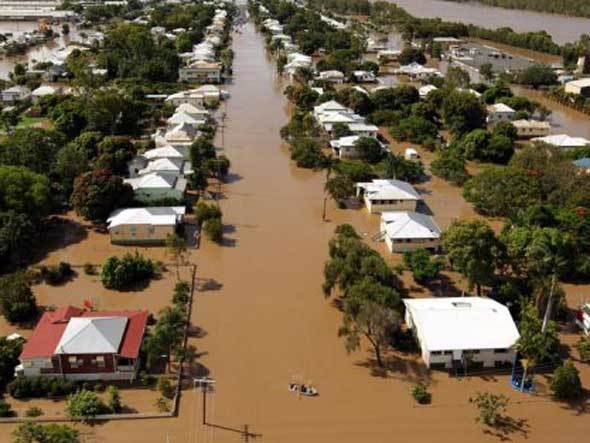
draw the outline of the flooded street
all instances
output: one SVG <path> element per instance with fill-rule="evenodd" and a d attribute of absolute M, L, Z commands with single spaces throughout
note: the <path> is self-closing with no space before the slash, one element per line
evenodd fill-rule
<path fill-rule="evenodd" d="M 556 43 L 562 44 L 575 41 L 583 34 L 590 32 L 590 18 L 569 17 L 532 11 L 514 10 L 485 6 L 473 3 L 459 3 L 441 0 L 390 0 L 414 15 L 418 17 L 440 18 L 444 20 L 461 22 L 489 28 L 509 27 L 516 31 L 525 32 L 544 30 L 551 35 Z"/>
<path fill-rule="evenodd" d="M 206 242 L 191 259 L 197 264 L 200 287 L 192 317 L 193 324 L 203 329 L 202 337 L 190 339 L 199 351 L 200 375 L 208 373 L 215 381 L 215 392 L 207 396 L 207 426 L 201 426 L 201 393 L 185 390 L 178 419 L 112 422 L 92 428 L 96 442 L 244 442 L 243 425 L 248 425 L 251 441 L 341 443 L 364 441 L 383 442 L 398 438 L 421 442 L 496 441 L 496 437 L 482 433 L 467 399 L 477 390 L 492 390 L 514 396 L 504 375 L 489 379 L 451 380 L 447 374 L 434 372 L 430 380 L 435 403 L 432 407 L 417 407 L 409 394 L 410 385 L 426 376 L 424 368 L 413 355 L 392 359 L 392 370 L 386 376 L 371 375 L 374 363 L 366 347 L 348 356 L 337 334 L 342 314 L 321 293 L 323 263 L 327 255 L 327 243 L 337 223 L 350 222 L 361 232 L 376 232 L 378 217 L 367 215 L 366 211 L 338 211 L 330 204 L 328 224 L 321 221 L 324 173 L 295 169 L 280 141 L 279 128 L 288 121 L 287 103 L 282 94 L 283 84 L 277 78 L 273 61 L 267 59 L 262 38 L 249 23 L 240 34 L 234 34 L 235 76 L 228 105 L 223 149 L 232 162 L 232 173 L 221 202 L 226 230 L 223 247 Z M 534 421 L 534 441 L 558 441 L 558 429 L 568 428 L 571 436 L 586 430 L 582 420 L 542 399 L 531 405 L 515 405 L 510 409 L 515 418 Z M 319 390 L 318 398 L 300 398 L 288 391 L 287 384 L 294 380 L 313 383 Z M 528 430 L 511 435 L 512 440 L 525 440 Z M 559 427 L 549 424 L 549 416 L 561 422 Z M 440 194 L 440 212 L 445 204 Z"/>

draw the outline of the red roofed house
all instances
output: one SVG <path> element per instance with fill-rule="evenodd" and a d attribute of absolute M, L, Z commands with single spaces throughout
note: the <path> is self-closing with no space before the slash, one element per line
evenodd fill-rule
<path fill-rule="evenodd" d="M 16 368 L 17 375 L 28 377 L 43 376 L 55 377 L 59 376 L 75 380 L 132 380 L 136 377 L 140 362 L 139 353 L 145 332 L 148 315 L 147 311 L 87 311 L 70 306 L 60 308 L 52 312 L 44 312 L 31 337 L 25 345 L 20 357 L 21 364 Z"/>

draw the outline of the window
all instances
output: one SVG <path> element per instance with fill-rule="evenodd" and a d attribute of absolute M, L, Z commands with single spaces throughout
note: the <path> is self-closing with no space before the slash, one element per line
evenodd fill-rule
<path fill-rule="evenodd" d="M 494 353 L 496 354 L 503 353 L 507 353 L 508 351 L 509 350 L 504 348 L 502 349 L 494 349 Z"/>
<path fill-rule="evenodd" d="M 429 353 L 433 356 L 437 356 L 442 355 L 442 351 L 431 351 L 431 353 Z"/>
<path fill-rule="evenodd" d="M 104 356 L 97 356 L 96 359 L 96 364 L 100 367 L 105 367 L 105 360 Z"/>
<path fill-rule="evenodd" d="M 68 362 L 71 368 L 77 368 L 82 361 L 80 360 L 78 360 L 78 358 L 74 356 L 70 356 L 69 358 L 68 356 Z"/>
<path fill-rule="evenodd" d="M 150 234 L 154 234 L 155 232 L 155 226 L 151 225 L 148 228 L 149 235 Z"/>

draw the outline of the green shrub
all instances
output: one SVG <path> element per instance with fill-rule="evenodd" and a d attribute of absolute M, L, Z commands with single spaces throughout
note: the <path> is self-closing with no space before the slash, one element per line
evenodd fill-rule
<path fill-rule="evenodd" d="M 195 216 L 198 222 L 202 224 L 211 219 L 218 218 L 222 218 L 222 213 L 220 208 L 213 204 L 210 205 L 203 202 L 199 202 L 195 209 Z"/>
<path fill-rule="evenodd" d="M 582 335 L 576 345 L 576 347 L 578 351 L 580 359 L 582 362 L 586 362 L 590 361 L 590 341 L 587 337 L 583 336 Z"/>
<path fill-rule="evenodd" d="M 170 401 L 165 398 L 161 397 L 160 397 L 156 400 L 155 405 L 161 413 L 162 412 L 169 412 L 171 407 L 170 406 Z"/>
<path fill-rule="evenodd" d="M 72 269 L 70 264 L 66 262 L 61 262 L 56 266 L 41 266 L 40 269 L 41 278 L 47 283 L 51 285 L 57 285 L 63 283 L 73 276 L 74 272 Z"/>
<path fill-rule="evenodd" d="M 31 289 L 31 280 L 28 274 L 22 271 L 6 275 L 0 278 L 0 311 L 9 323 L 17 323 L 29 321 L 35 317 L 37 313 L 36 299 Z"/>
<path fill-rule="evenodd" d="M 426 404 L 430 403 L 431 399 L 431 395 L 428 391 L 426 385 L 422 383 L 416 383 L 411 389 L 411 394 L 414 399 L 420 404 Z"/>
<path fill-rule="evenodd" d="M 214 218 L 216 219 L 211 219 L 206 222 L 204 226 L 204 230 L 207 235 L 209 239 L 217 243 L 221 243 L 223 236 L 223 226 L 220 218 Z"/>
<path fill-rule="evenodd" d="M 432 260 L 430 253 L 424 249 L 417 249 L 417 250 L 405 252 L 403 258 L 405 266 L 411 271 L 416 282 L 423 284 L 435 279 L 438 277 L 439 273 L 444 267 L 442 260 L 436 258 Z"/>
<path fill-rule="evenodd" d="M 157 389 L 162 395 L 164 397 L 168 399 L 172 399 L 174 396 L 174 388 L 172 384 L 168 378 L 164 377 L 160 377 L 158 381 Z"/>
<path fill-rule="evenodd" d="M 571 361 L 566 361 L 563 365 L 557 368 L 554 372 L 550 384 L 551 390 L 556 398 L 562 400 L 569 400 L 579 398 L 582 393 L 582 387 L 579 372 Z"/>
<path fill-rule="evenodd" d="M 172 302 L 175 305 L 183 307 L 186 306 L 189 301 L 190 297 L 190 286 L 188 282 L 184 281 L 180 281 L 176 283 L 174 290 Z"/>
<path fill-rule="evenodd" d="M 83 270 L 86 275 L 96 275 L 96 268 L 93 264 L 89 263 L 85 263 L 83 266 Z"/>
<path fill-rule="evenodd" d="M 27 398 L 35 398 L 56 397 L 70 394 L 76 391 L 79 385 L 74 381 L 57 378 L 38 377 L 34 378 L 16 378 L 7 385 L 7 393 L 14 398 L 20 399 Z"/>
<path fill-rule="evenodd" d="M 10 405 L 5 400 L 1 399 L 0 400 L 0 417 L 3 418 L 12 417 L 16 416 L 16 414 L 12 409 Z"/>
<path fill-rule="evenodd" d="M 94 392 L 86 390 L 82 390 L 70 395 L 67 402 L 66 409 L 67 412 L 70 417 L 82 418 L 86 420 L 90 420 L 94 418 L 98 415 L 110 412 L 107 407 Z"/>
<path fill-rule="evenodd" d="M 122 411 L 122 406 L 119 392 L 117 387 L 113 385 L 109 385 L 107 388 L 107 394 L 108 398 L 107 403 L 108 408 L 114 413 L 118 413 Z"/>
<path fill-rule="evenodd" d="M 139 376 L 141 384 L 146 387 L 149 387 L 154 385 L 156 380 L 155 377 L 149 374 L 145 371 L 141 371 Z"/>
<path fill-rule="evenodd" d="M 25 411 L 25 416 L 28 417 L 38 417 L 43 415 L 44 414 L 42 409 L 38 407 L 31 407 Z"/>
<path fill-rule="evenodd" d="M 137 283 L 151 278 L 155 275 L 153 262 L 149 259 L 145 258 L 137 252 L 135 255 L 128 253 L 121 258 L 114 256 L 109 257 L 105 262 L 102 268 L 101 277 L 101 281 L 106 288 L 119 290 L 127 288 Z"/>

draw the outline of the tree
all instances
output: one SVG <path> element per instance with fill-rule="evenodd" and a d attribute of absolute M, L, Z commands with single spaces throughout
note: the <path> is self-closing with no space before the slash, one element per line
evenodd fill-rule
<path fill-rule="evenodd" d="M 491 63 L 485 63 L 480 66 L 479 72 L 482 77 L 487 81 L 489 82 L 493 80 L 494 76 L 493 69 L 493 67 Z"/>
<path fill-rule="evenodd" d="M 586 337 L 582 335 L 576 344 L 576 348 L 578 352 L 580 360 L 580 361 L 585 362 L 586 362 L 590 361 L 590 340 Z"/>
<path fill-rule="evenodd" d="M 107 407 L 94 392 L 83 389 L 69 396 L 67 400 L 66 411 L 69 416 L 75 418 L 81 418 L 87 421 L 93 420 L 96 416 L 104 413 L 108 411 Z"/>
<path fill-rule="evenodd" d="M 426 63 L 426 58 L 423 51 L 421 49 L 415 48 L 411 46 L 406 46 L 402 51 L 400 55 L 398 60 L 401 65 L 408 65 L 414 62 L 423 65 Z"/>
<path fill-rule="evenodd" d="M 389 129 L 392 136 L 401 141 L 408 141 L 420 144 L 429 139 L 435 139 L 438 135 L 438 129 L 436 125 L 430 121 L 422 117 L 414 116 L 410 116 L 399 121 L 398 124 L 394 125 Z"/>
<path fill-rule="evenodd" d="M 60 183 L 68 196 L 72 193 L 75 178 L 86 172 L 90 169 L 90 160 L 88 156 L 88 153 L 77 144 L 73 142 L 67 144 L 58 151 L 55 162 L 54 169 L 55 173 L 60 177 Z"/>
<path fill-rule="evenodd" d="M 31 281 L 24 271 L 19 271 L 12 274 L 6 275 L 0 278 L 0 309 L 3 315 L 9 323 L 19 323 L 31 320 L 37 315 L 37 306 L 35 297 L 31 289 Z"/>
<path fill-rule="evenodd" d="M 346 350 L 349 352 L 359 349 L 361 342 L 361 337 L 365 337 L 369 342 L 373 348 L 377 362 L 380 367 L 384 366 L 382 354 L 385 348 L 391 340 L 393 333 L 399 328 L 401 320 L 398 313 L 387 307 L 371 301 L 367 301 L 359 306 L 358 311 L 353 315 L 347 313 L 344 317 L 343 325 L 339 330 L 339 336 L 344 337 Z"/>
<path fill-rule="evenodd" d="M 554 70 L 550 66 L 542 64 L 534 64 L 523 71 L 518 75 L 516 79 L 518 83 L 531 86 L 537 88 L 540 86 L 549 86 L 557 83 L 557 76 Z"/>
<path fill-rule="evenodd" d="M 119 391 L 117 387 L 113 385 L 109 385 L 107 388 L 107 397 L 108 395 L 107 405 L 108 409 L 114 413 L 118 413 L 122 411 L 122 406 Z"/>
<path fill-rule="evenodd" d="M 491 227 L 485 222 L 478 220 L 464 220 L 452 224 L 443 236 L 443 246 L 446 251 L 450 262 L 455 269 L 468 279 L 470 288 L 476 287 L 478 296 L 481 296 L 481 287 L 492 283 L 494 278 L 499 244 Z"/>
<path fill-rule="evenodd" d="M 17 414 L 13 411 L 11 405 L 4 400 L 5 399 L 0 399 L 0 418 L 4 418 L 13 417 Z"/>
<path fill-rule="evenodd" d="M 380 165 L 379 165 L 383 171 L 384 178 L 391 178 L 414 183 L 423 178 L 425 174 L 423 164 L 419 161 L 411 160 L 407 160 L 401 155 L 397 155 L 391 152 L 387 152 L 386 157 Z"/>
<path fill-rule="evenodd" d="M 214 218 L 207 220 L 204 224 L 203 228 L 210 240 L 216 243 L 221 243 L 223 239 L 223 226 L 222 222 L 220 218 Z"/>
<path fill-rule="evenodd" d="M 14 369 L 19 363 L 19 357 L 22 350 L 23 339 L 9 340 L 5 337 L 0 337 L 0 386 L 4 386 L 14 378 Z"/>
<path fill-rule="evenodd" d="M 467 88 L 470 83 L 470 77 L 468 72 L 459 67 L 455 66 L 452 66 L 448 68 L 445 78 L 445 82 L 449 87 L 454 88 Z"/>
<path fill-rule="evenodd" d="M 469 92 L 452 91 L 445 99 L 442 108 L 442 115 L 446 126 L 456 137 L 479 128 L 484 128 L 486 124 L 486 111 L 479 99 Z"/>
<path fill-rule="evenodd" d="M 25 167 L 34 172 L 41 174 L 47 174 L 52 170 L 55 160 L 56 154 L 65 142 L 63 134 L 57 131 L 38 128 L 18 129 L 3 142 L 0 146 L 0 162 L 5 165 L 20 166 Z"/>
<path fill-rule="evenodd" d="M 187 248 L 187 244 L 185 239 L 174 232 L 173 234 L 169 234 L 166 238 L 166 245 L 168 254 L 172 256 L 176 266 L 177 279 L 180 280 L 179 268 L 186 260 Z"/>
<path fill-rule="evenodd" d="M 159 317 L 154 330 L 154 335 L 147 339 L 148 360 L 152 363 L 160 359 L 162 355 L 166 355 L 168 360 L 168 367 L 171 368 L 171 358 L 177 348 L 181 345 L 186 325 L 186 315 L 183 309 L 176 307 L 167 307 L 159 312 Z"/>
<path fill-rule="evenodd" d="M 444 151 L 439 151 L 437 156 L 430 166 L 431 172 L 435 175 L 440 177 L 450 182 L 455 185 L 460 186 L 464 184 L 468 180 L 469 176 L 465 166 L 465 160 L 463 156 L 455 150 L 451 149 L 445 149 Z"/>
<path fill-rule="evenodd" d="M 417 249 L 417 250 L 405 252 L 403 258 L 405 266 L 411 271 L 416 282 L 422 284 L 427 283 L 437 278 L 444 265 L 442 261 L 438 259 L 432 260 L 429 252 L 424 249 Z"/>
<path fill-rule="evenodd" d="M 101 140 L 97 146 L 98 150 L 98 156 L 95 161 L 95 169 L 107 169 L 118 175 L 123 175 L 127 174 L 127 164 L 136 155 L 136 150 L 129 137 L 117 136 L 107 136 Z"/>
<path fill-rule="evenodd" d="M 578 398 L 582 395 L 582 387 L 579 372 L 571 360 L 567 360 L 563 365 L 558 367 L 554 372 L 550 384 L 550 386 L 554 396 L 558 399 L 563 400 L 572 400 Z"/>
<path fill-rule="evenodd" d="M 341 174 L 339 174 L 327 180 L 325 186 L 325 190 L 338 204 L 347 198 L 348 198 L 354 194 L 354 184 L 350 178 Z"/>
<path fill-rule="evenodd" d="M 109 289 L 121 290 L 129 287 L 134 284 L 147 280 L 153 277 L 155 272 L 153 262 L 136 252 L 135 255 L 127 253 L 121 258 L 114 256 L 108 257 L 102 267 L 100 278 L 104 286 Z"/>
<path fill-rule="evenodd" d="M 4 211 L 12 210 L 17 213 L 21 213 L 28 214 L 33 220 L 37 220 L 42 217 L 49 214 L 52 209 L 52 200 L 49 180 L 45 176 L 35 173 L 24 167 L 12 166 L 0 166 L 0 208 Z"/>
<path fill-rule="evenodd" d="M 382 147 L 378 140 L 371 137 L 360 137 L 354 144 L 354 149 L 358 154 L 360 158 L 369 163 L 373 164 L 378 162 L 384 157 L 384 152 Z"/>
<path fill-rule="evenodd" d="M 12 443 L 79 443 L 79 432 L 67 425 L 50 424 L 46 425 L 35 423 L 31 421 L 25 421 L 18 426 L 12 433 Z"/>
<path fill-rule="evenodd" d="M 111 212 L 118 208 L 127 206 L 133 201 L 133 190 L 129 184 L 124 183 L 122 179 L 114 174 L 109 170 L 98 169 L 83 174 L 76 179 L 74 183 L 74 189 L 71 198 L 71 203 L 78 214 L 91 221 L 100 223 L 105 222 Z"/>
<path fill-rule="evenodd" d="M 474 396 L 468 400 L 477 407 L 479 415 L 476 419 L 477 422 L 481 422 L 491 427 L 497 426 L 502 418 L 502 414 L 506 409 L 509 403 L 509 398 L 502 394 L 496 394 L 488 392 L 479 392 Z"/>

